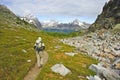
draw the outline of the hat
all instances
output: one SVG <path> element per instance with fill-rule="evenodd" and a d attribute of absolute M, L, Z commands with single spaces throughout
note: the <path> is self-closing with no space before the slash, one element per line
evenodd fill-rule
<path fill-rule="evenodd" d="M 38 37 L 38 40 L 42 41 L 42 38 L 40 37 Z"/>
<path fill-rule="evenodd" d="M 40 43 L 38 42 L 42 41 L 41 37 L 38 37 L 38 40 L 37 38 L 36 43 Z"/>

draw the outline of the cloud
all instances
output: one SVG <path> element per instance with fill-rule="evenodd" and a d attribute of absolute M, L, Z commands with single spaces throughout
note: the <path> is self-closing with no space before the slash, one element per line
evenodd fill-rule
<path fill-rule="evenodd" d="M 100 14 L 101 11 L 103 6 L 105 3 L 106 2 L 110 0 L 1 0 L 0 2 L 3 3 L 7 4 L 5 3 L 7 3 L 8 7 L 10 7 L 11 10 L 17 14 L 21 15 L 25 15 L 23 14 L 27 11 L 32 12 L 32 14 L 37 15 L 54 15 L 52 16 L 57 15 L 72 16 L 86 16 L 90 18 L 95 17 L 99 14 Z"/>

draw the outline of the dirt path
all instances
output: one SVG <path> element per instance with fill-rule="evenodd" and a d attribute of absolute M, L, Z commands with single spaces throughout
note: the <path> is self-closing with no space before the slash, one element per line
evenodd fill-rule
<path fill-rule="evenodd" d="M 28 73 L 24 78 L 24 80 L 35 80 L 41 69 L 42 68 L 38 68 L 37 63 L 35 65 Z M 44 52 L 43 59 L 43 63 L 45 64 L 47 62 L 48 58 L 48 53 L 46 52 Z M 43 67 L 44 67 L 44 66 L 43 65 Z"/>

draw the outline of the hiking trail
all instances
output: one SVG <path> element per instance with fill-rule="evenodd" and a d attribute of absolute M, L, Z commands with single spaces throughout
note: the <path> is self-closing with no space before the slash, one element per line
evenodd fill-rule
<path fill-rule="evenodd" d="M 35 80 L 41 69 L 42 68 L 38 68 L 37 63 L 33 66 L 35 67 L 32 67 L 28 73 L 24 78 L 24 80 Z M 43 54 L 43 66 L 44 68 L 44 64 L 47 62 L 48 58 L 48 53 L 44 51 Z"/>

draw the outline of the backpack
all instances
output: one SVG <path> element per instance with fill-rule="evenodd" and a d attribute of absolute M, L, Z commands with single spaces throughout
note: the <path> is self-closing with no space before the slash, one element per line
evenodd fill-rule
<path fill-rule="evenodd" d="M 44 44 L 43 46 L 44 43 L 42 42 L 38 42 L 40 43 L 36 43 L 34 47 L 35 50 L 39 52 L 44 50 L 45 48 Z"/>

